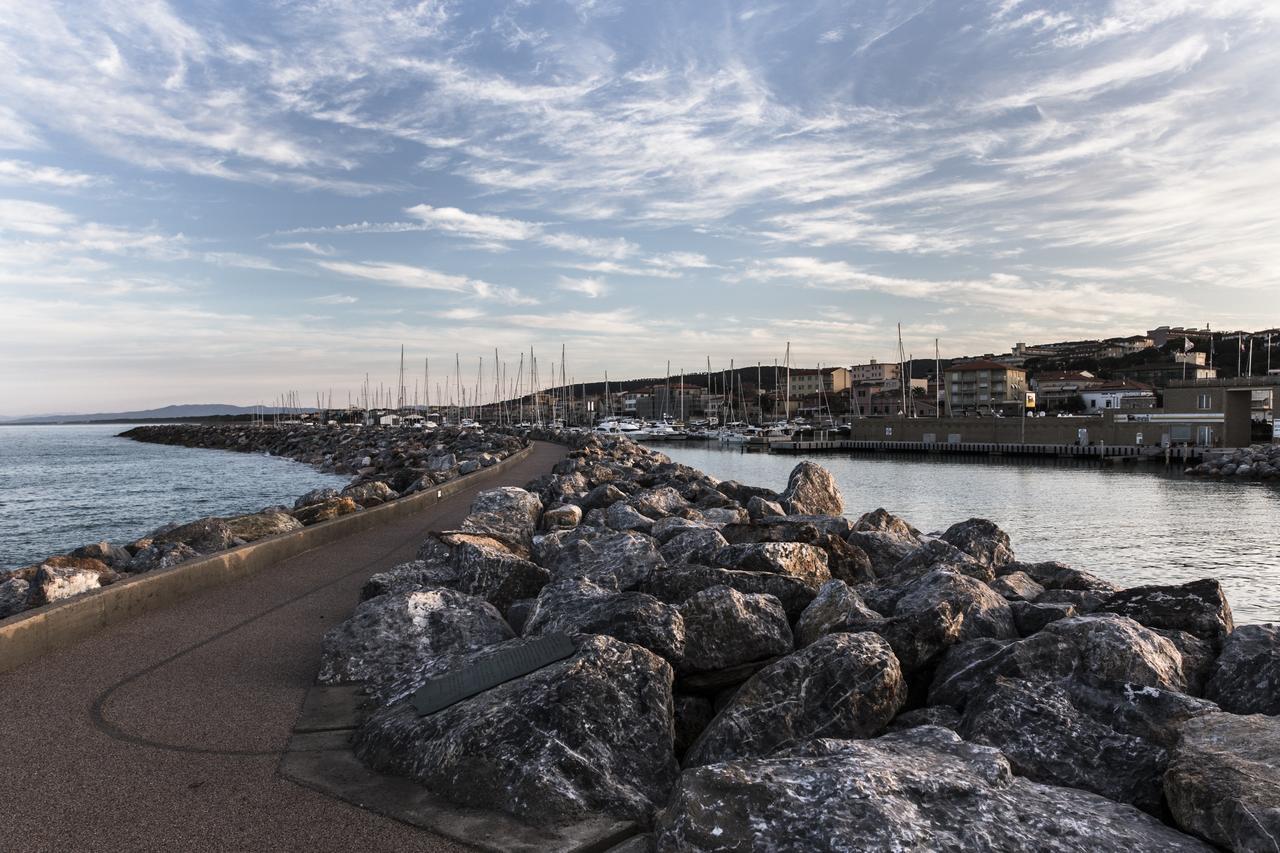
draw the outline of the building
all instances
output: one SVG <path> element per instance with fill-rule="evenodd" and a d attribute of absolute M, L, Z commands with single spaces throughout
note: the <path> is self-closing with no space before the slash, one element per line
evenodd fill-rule
<path fill-rule="evenodd" d="M 1149 386 L 1129 380 L 1097 384 L 1080 393 L 1085 411 L 1091 413 L 1103 410 L 1116 409 L 1154 409 L 1157 403 L 1155 390 Z"/>
<path fill-rule="evenodd" d="M 1030 377 L 1030 384 L 1037 394 L 1037 406 L 1045 411 L 1074 410 L 1077 406 L 1077 398 L 1085 391 L 1106 382 L 1087 371 L 1042 371 Z"/>
<path fill-rule="evenodd" d="M 821 393 L 831 394 L 847 391 L 851 383 L 851 370 L 839 366 L 838 368 L 807 369 L 791 369 L 789 373 L 790 389 L 793 396 L 802 396 Z"/>
<path fill-rule="evenodd" d="M 1212 337 L 1212 333 L 1207 329 L 1198 329 L 1180 326 L 1172 327 L 1166 325 L 1147 331 L 1146 337 L 1150 339 L 1154 346 L 1162 348 L 1172 341 L 1181 343 L 1184 339 L 1188 339 L 1195 343 L 1203 342 L 1208 343 Z"/>
<path fill-rule="evenodd" d="M 1171 382 L 1185 379 L 1198 381 L 1215 379 L 1219 376 L 1216 368 L 1197 365 L 1190 362 L 1171 361 L 1167 362 L 1142 364 L 1113 370 L 1114 375 L 1118 378 L 1126 379 L 1160 388 L 1168 386 Z"/>
<path fill-rule="evenodd" d="M 1020 410 L 1023 405 L 1028 388 L 1026 370 L 986 359 L 980 359 L 950 365 L 946 371 L 945 393 L 948 410 L 953 413 L 966 411 L 989 412 L 1007 409 Z"/>
<path fill-rule="evenodd" d="M 868 364 L 853 365 L 849 370 L 852 382 L 856 383 L 871 382 L 877 383 L 892 379 L 898 379 L 901 374 L 901 366 L 897 363 L 882 363 L 872 358 Z"/>

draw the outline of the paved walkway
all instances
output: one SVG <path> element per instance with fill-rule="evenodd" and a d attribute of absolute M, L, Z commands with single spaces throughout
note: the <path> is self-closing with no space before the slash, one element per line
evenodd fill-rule
<path fill-rule="evenodd" d="M 415 517 L 370 530 L 295 557 L 237 583 L 191 597 L 171 607 L 115 627 L 0 676 L 0 825 L 0 846 L 7 850 L 52 851 L 213 850 L 219 851 L 334 850 L 462 851 L 456 844 L 311 791 L 277 776 L 277 765 L 304 696 L 317 671 L 319 641 L 325 629 L 348 616 L 368 575 L 412 558 L 426 532 L 458 525 L 477 490 L 502 485 L 520 485 L 549 470 L 565 451 L 554 445 L 537 443 L 529 456 L 504 471 L 484 473 L 474 486 Z"/>

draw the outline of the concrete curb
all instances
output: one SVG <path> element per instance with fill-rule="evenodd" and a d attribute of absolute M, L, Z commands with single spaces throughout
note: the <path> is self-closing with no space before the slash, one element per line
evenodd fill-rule
<path fill-rule="evenodd" d="M 279 766 L 280 775 L 308 788 L 490 853 L 608 853 L 641 831 L 633 822 L 598 816 L 558 827 L 535 827 L 503 812 L 462 806 L 435 795 L 410 779 L 376 773 L 359 762 L 352 752 L 351 737 L 365 715 L 366 697 L 358 686 L 315 685 L 311 688 Z"/>
<path fill-rule="evenodd" d="M 420 492 L 383 505 L 181 563 L 169 569 L 142 574 L 86 594 L 20 613 L 0 622 L 0 672 L 11 670 L 59 647 L 72 644 L 100 630 L 166 606 L 195 593 L 235 581 L 297 555 L 358 532 L 398 520 L 436 504 L 461 491 L 494 478 L 508 466 L 526 458 L 533 448 L 532 443 L 492 466 L 442 484 L 434 490 Z"/>

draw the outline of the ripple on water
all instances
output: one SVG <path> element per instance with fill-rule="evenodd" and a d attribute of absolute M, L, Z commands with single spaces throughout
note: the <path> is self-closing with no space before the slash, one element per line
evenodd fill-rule
<path fill-rule="evenodd" d="M 128 542 L 165 523 L 190 521 L 202 516 L 240 514 L 291 501 L 297 496 L 317 487 L 343 487 L 348 478 L 318 472 L 306 465 L 264 455 L 144 444 L 116 437 L 124 426 L 0 427 L 0 568 L 13 568 L 91 542 L 106 540 L 118 543 Z"/>

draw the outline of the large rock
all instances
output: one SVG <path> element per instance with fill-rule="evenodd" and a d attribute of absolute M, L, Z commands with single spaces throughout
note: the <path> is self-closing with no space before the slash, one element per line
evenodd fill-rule
<path fill-rule="evenodd" d="M 360 511 L 360 508 L 353 499 L 346 497 L 339 497 L 315 504 L 308 505 L 293 511 L 291 515 L 305 526 L 309 526 Z"/>
<path fill-rule="evenodd" d="M 939 604 L 945 604 L 963 620 L 957 637 L 961 641 L 983 637 L 1010 638 L 1019 636 L 1012 612 L 1006 600 L 981 582 L 971 577 L 946 569 L 937 569 L 907 585 L 895 603 L 893 614 L 899 616 L 934 610 Z"/>
<path fill-rule="evenodd" d="M 694 565 L 677 565 L 655 572 L 640 588 L 666 602 L 679 604 L 698 592 L 719 585 L 725 585 L 744 593 L 772 595 L 780 601 L 789 619 L 796 619 L 814 598 L 816 589 L 803 580 L 769 572 L 749 572 Z"/>
<path fill-rule="evenodd" d="M 1241 716 L 1225 713 L 1203 715 L 1187 722 L 1164 779 L 1164 790 L 1175 822 L 1182 828 L 1239 853 L 1274 853 L 1280 849 L 1280 717 L 1259 715 Z"/>
<path fill-rule="evenodd" d="M 760 670 L 746 682 L 690 748 L 684 761 L 687 767 L 761 755 L 817 737 L 870 737 L 884 730 L 906 701 L 906 688 L 899 665 L 887 642 L 874 633 L 830 635 Z"/>
<path fill-rule="evenodd" d="M 30 581 L 17 577 L 12 577 L 0 583 L 0 619 L 4 619 L 21 612 L 27 608 L 30 594 Z"/>
<path fill-rule="evenodd" d="M 1226 638 L 1220 654 L 1210 670 L 1204 693 L 1207 698 L 1216 702 L 1226 711 L 1239 714 L 1255 714 L 1280 715 L 1280 628 L 1273 624 L 1240 625 Z"/>
<path fill-rule="evenodd" d="M 1044 680 L 1070 678 L 1092 685 L 1121 685 L 1129 683 L 1137 687 L 1149 686 L 1184 693 L 1186 686 L 1180 653 L 1168 639 L 1126 617 L 1107 614 L 1080 616 L 1055 621 L 1030 637 L 1015 641 L 987 638 L 952 646 L 943 657 L 929 691 L 929 704 L 948 704 L 962 710 L 968 701 L 990 689 L 998 677 Z"/>
<path fill-rule="evenodd" d="M 297 498 L 294 504 L 293 509 L 299 509 L 318 504 L 322 504 L 337 499 L 341 496 L 337 489 L 326 487 L 320 487 L 312 490 Z"/>
<path fill-rule="evenodd" d="M 884 622 L 884 617 L 868 607 L 857 593 L 841 580 L 834 579 L 822 585 L 813 601 L 804 610 L 796 624 L 795 637 L 798 648 L 807 646 L 831 633 L 855 633 L 866 630 L 873 630 Z"/>
<path fill-rule="evenodd" d="M 449 531 L 429 536 L 416 555 L 431 566 L 447 567 L 453 574 L 453 580 L 446 585 L 463 592 L 483 598 L 504 612 L 516 600 L 534 597 L 551 578 L 550 572 L 534 563 L 515 554 L 501 542 L 488 536 L 459 531 Z"/>
<path fill-rule="evenodd" d="M 1115 585 L 1087 571 L 1076 569 L 1056 561 L 1033 563 L 1012 562 L 1004 564 L 996 570 L 998 575 L 1003 575 L 1021 572 L 1049 590 L 1070 590 L 1091 591 L 1101 593 L 1111 593 L 1119 589 Z"/>
<path fill-rule="evenodd" d="M 345 487 L 342 491 L 342 496 L 350 497 L 363 508 L 370 508 L 393 500 L 398 497 L 398 493 L 383 481 L 377 480 Z"/>
<path fill-rule="evenodd" d="M 692 595 L 679 606 L 686 637 L 684 656 L 677 669 L 681 672 L 699 672 L 722 669 L 761 659 L 789 653 L 793 648 L 793 640 L 786 614 L 777 598 L 766 594 L 744 594 L 726 586 L 715 586 Z"/>
<path fill-rule="evenodd" d="M 153 544 L 168 544 L 181 543 L 202 554 L 212 553 L 230 548 L 237 544 L 235 535 L 223 518 L 209 517 L 175 527 L 164 532 L 152 535 Z"/>
<path fill-rule="evenodd" d="M 469 513 L 462 525 L 463 531 L 488 536 L 502 543 L 518 556 L 528 559 L 532 552 L 532 540 L 542 512 L 541 500 L 535 495 L 523 489 L 514 487 L 501 487 L 479 492 L 473 500 Z"/>
<path fill-rule="evenodd" d="M 1132 804 L 1152 814 L 1159 811 L 1162 795 L 1161 778 L 1169 757 L 1165 748 L 1150 739 L 1127 733 L 1077 708 L 1069 691 L 1059 684 L 1000 679 L 993 687 L 970 700 L 958 730 L 967 740 L 997 747 L 1006 755 L 1016 773 L 1038 782 L 1088 790 L 1116 801 Z"/>
<path fill-rule="evenodd" d="M 847 538 L 848 543 L 859 548 L 867 555 L 873 572 L 877 577 L 891 573 L 893 568 L 921 544 L 917 539 L 904 537 L 895 533 L 872 530 L 863 531 L 855 530 Z"/>
<path fill-rule="evenodd" d="M 940 539 L 932 539 L 924 542 L 911 551 L 888 571 L 876 573 L 878 580 L 883 584 L 902 586 L 937 569 L 945 569 L 974 578 L 985 583 L 993 580 L 995 575 L 990 565 L 980 562 L 951 544 Z"/>
<path fill-rule="evenodd" d="M 233 537 L 244 542 L 254 542 L 267 537 L 301 529 L 304 525 L 291 515 L 279 512 L 261 512 L 226 519 L 226 524 Z"/>
<path fill-rule="evenodd" d="M 99 560 L 116 571 L 125 571 L 133 556 L 126 548 L 103 541 L 78 548 L 71 552 L 70 556 L 91 558 Z"/>
<path fill-rule="evenodd" d="M 326 632 L 321 644 L 320 682 L 330 684 L 357 682 L 390 683 L 411 669 L 418 663 L 452 651 L 468 651 L 509 640 L 515 635 L 495 607 L 481 599 L 449 589 L 436 589 L 378 596 L 361 603 L 347 620 Z"/>
<path fill-rule="evenodd" d="M 657 823 L 654 843 L 658 853 L 704 853 L 758 849 L 786 853 L 851 853 L 857 851 L 928 851 L 955 853 L 1040 851 L 1044 853 L 1211 853 L 1211 848 L 1134 809 L 1079 790 L 1042 785 L 1014 775 L 999 750 L 965 742 L 953 732 L 934 726 L 919 726 L 871 740 L 820 739 L 768 756 L 687 769 Z"/>
<path fill-rule="evenodd" d="M 672 537 L 663 544 L 660 551 L 668 564 L 691 563 L 705 563 L 711 560 L 719 550 L 728 546 L 727 539 L 716 529 L 704 527 L 694 527 L 686 530 Z"/>
<path fill-rule="evenodd" d="M 678 772 L 673 750 L 672 670 L 666 662 L 644 649 L 606 636 L 579 636 L 577 654 L 421 718 L 409 702 L 399 699 L 373 713 L 355 734 L 356 755 L 375 770 L 411 777 L 438 795 L 472 808 L 501 810 L 535 825 L 562 823 L 601 813 L 645 823 L 666 799 Z M 519 640 L 470 654 L 448 656 L 423 669 L 415 679 L 385 696 L 408 695 L 425 676 L 442 674 L 451 668 L 472 666 L 499 650 L 528 641 Z"/>
<path fill-rule="evenodd" d="M 816 546 L 790 542 L 766 542 L 760 543 L 728 546 L 715 553 L 711 558 L 712 565 L 737 571 L 765 572 L 788 576 L 800 580 L 816 590 L 831 577 L 827 564 L 827 553 Z"/>
<path fill-rule="evenodd" d="M 785 515 L 785 511 L 781 504 L 767 499 L 758 495 L 751 497 L 746 506 L 749 517 L 753 520 L 768 516 L 776 516 Z"/>
<path fill-rule="evenodd" d="M 847 542 L 844 538 L 831 534 L 826 534 L 816 544 L 827 553 L 828 570 L 832 577 L 853 585 L 868 583 L 874 581 L 876 577 L 869 555 L 860 548 Z"/>
<path fill-rule="evenodd" d="M 540 554 L 540 560 L 556 579 L 571 578 L 585 578 L 605 587 L 624 591 L 638 588 L 666 564 L 653 537 L 633 531 L 626 532 L 602 531 L 589 528 L 580 528 L 559 537 L 555 548 L 550 547 L 551 536 L 541 537 L 548 549 Z"/>
<path fill-rule="evenodd" d="M 596 486 L 579 502 L 585 512 L 595 509 L 606 509 L 610 506 L 626 499 L 627 494 L 610 482 Z"/>
<path fill-rule="evenodd" d="M 979 562 L 994 569 L 1014 562 L 1014 556 L 1008 535 L 992 522 L 986 519 L 972 518 L 952 525 L 942 535 L 940 539 L 965 552 Z"/>
<path fill-rule="evenodd" d="M 787 487 L 781 495 L 778 502 L 792 515 L 820 515 L 839 516 L 843 514 L 844 508 L 843 498 L 832 475 L 825 469 L 814 463 L 805 461 L 798 464 L 790 473 Z"/>
<path fill-rule="evenodd" d="M 550 530 L 575 528 L 582 522 L 583 514 L 581 507 L 575 504 L 565 504 L 545 509 L 542 518 L 542 526 L 546 529 Z"/>
<path fill-rule="evenodd" d="M 897 537 L 909 540 L 913 540 L 918 544 L 921 538 L 920 532 L 899 516 L 894 515 L 883 508 L 878 508 L 870 512 L 865 513 L 854 522 L 853 529 L 860 532 L 878 532 L 891 534 Z"/>
<path fill-rule="evenodd" d="M 199 553 L 184 543 L 151 544 L 136 553 L 129 564 L 127 569 L 130 574 L 167 569 L 182 562 L 199 557 Z"/>
<path fill-rule="evenodd" d="M 1054 621 L 1079 615 L 1079 611 L 1074 604 L 1063 602 L 1040 602 L 1034 603 L 1018 600 L 1010 600 L 1010 605 L 1019 634 L 1025 637 L 1035 633 Z"/>
<path fill-rule="evenodd" d="M 360 600 L 365 601 L 383 595 L 441 588 L 455 588 L 458 584 L 457 571 L 447 564 L 422 560 L 415 560 L 399 564 L 385 571 L 370 576 L 361 589 Z"/>
<path fill-rule="evenodd" d="M 689 504 L 678 491 L 668 486 L 643 490 L 629 498 L 627 502 L 632 508 L 654 521 L 683 513 L 689 509 Z"/>
<path fill-rule="evenodd" d="M 1011 601 L 1035 602 L 1037 598 L 1045 592 L 1045 588 L 1024 572 L 1018 571 L 991 580 L 987 583 L 994 591 Z"/>
<path fill-rule="evenodd" d="M 111 583 L 117 578 L 117 574 L 104 563 L 92 558 L 62 557 L 50 557 L 40 565 L 29 582 L 28 596 L 28 607 L 37 607 L 94 590 Z"/>
<path fill-rule="evenodd" d="M 635 531 L 647 533 L 652 530 L 654 523 L 653 519 L 641 513 L 626 502 L 618 502 L 609 507 L 605 512 L 606 523 L 609 528 L 618 531 Z"/>
<path fill-rule="evenodd" d="M 534 603 L 524 624 L 522 633 L 528 636 L 550 633 L 579 634 L 599 634 L 644 647 L 674 664 L 684 657 L 686 645 L 686 626 L 680 610 L 647 594 L 636 592 L 617 592 L 581 578 L 571 578 L 553 582 L 542 589 Z"/>
<path fill-rule="evenodd" d="M 1179 585 L 1166 586 L 1154 585 L 1129 588 L 1114 593 L 1097 609 L 1127 616 L 1151 628 L 1185 631 L 1218 647 L 1234 627 L 1230 606 L 1218 580 L 1202 579 Z"/>

